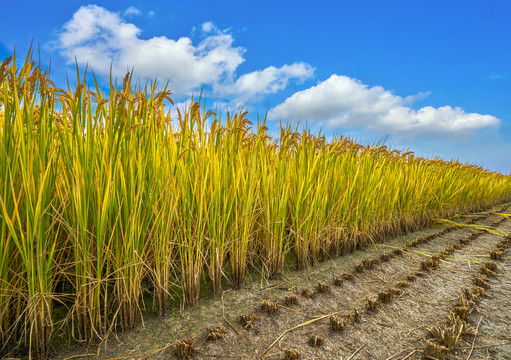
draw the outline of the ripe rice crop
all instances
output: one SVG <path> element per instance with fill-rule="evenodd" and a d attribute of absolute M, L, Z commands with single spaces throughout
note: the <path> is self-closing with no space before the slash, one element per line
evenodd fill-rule
<path fill-rule="evenodd" d="M 77 88 L 58 89 L 29 56 L 19 70 L 14 58 L 5 60 L 0 68 L 0 342 L 0 354 L 26 347 L 34 358 L 47 358 L 50 341 L 58 328 L 84 345 L 104 339 L 111 331 L 131 329 L 145 312 L 143 296 L 151 296 L 157 314 L 163 316 L 170 301 L 179 299 L 189 306 L 197 303 L 201 289 L 208 285 L 217 296 L 228 278 L 232 287 L 242 286 L 247 270 L 256 268 L 270 278 L 284 271 L 285 259 L 293 259 L 300 270 L 314 265 L 321 256 L 333 256 L 428 224 L 433 218 L 482 209 L 511 196 L 511 178 L 476 167 L 437 159 L 424 159 L 379 145 L 365 147 L 338 135 L 329 140 L 305 130 L 301 132 L 281 126 L 279 139 L 270 138 L 265 120 L 258 120 L 254 128 L 243 110 L 223 117 L 192 99 L 190 107 L 173 120 L 164 108 L 170 101 L 170 90 L 132 84 L 130 73 L 119 86 L 112 79 L 106 93 L 93 78 L 92 86 L 77 72 Z"/>

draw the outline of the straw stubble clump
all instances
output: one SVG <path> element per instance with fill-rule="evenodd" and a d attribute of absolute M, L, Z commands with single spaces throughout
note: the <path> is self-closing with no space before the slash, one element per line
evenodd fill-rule
<path fill-rule="evenodd" d="M 233 288 L 243 285 L 247 268 L 257 266 L 268 278 L 283 273 L 286 258 L 292 258 L 300 270 L 314 265 L 319 258 L 344 253 L 382 239 L 386 235 L 414 229 L 427 224 L 431 219 L 488 206 L 511 195 L 510 177 L 454 162 L 426 159 L 387 148 L 383 145 L 362 146 L 347 137 L 335 136 L 330 139 L 283 125 L 277 138 L 271 138 L 264 119 L 253 124 L 244 110 L 223 115 L 209 110 L 194 98 L 187 109 L 179 109 L 174 119 L 167 110 L 173 105 L 168 88 L 136 85 L 128 74 L 120 84 L 112 79 L 106 93 L 95 78 L 76 73 L 77 88 L 59 89 L 40 68 L 33 63 L 29 54 L 24 64 L 16 64 L 14 59 L 5 59 L 0 68 L 0 176 L 1 182 L 0 231 L 0 340 L 11 347 L 31 345 L 33 356 L 46 359 L 54 331 L 54 320 L 61 321 L 70 337 L 86 345 L 106 337 L 113 330 L 131 330 L 143 313 L 142 296 L 150 290 L 156 313 L 163 317 L 169 302 L 181 298 L 189 306 L 196 304 L 206 277 L 214 296 L 222 292 L 222 279 L 227 275 Z M 54 318 L 58 306 L 71 310 L 65 319 Z M 376 261 L 365 262 L 360 271 L 374 267 Z M 497 252 L 491 257 L 499 261 L 503 256 Z M 346 273 L 342 277 L 348 281 L 354 275 Z"/>

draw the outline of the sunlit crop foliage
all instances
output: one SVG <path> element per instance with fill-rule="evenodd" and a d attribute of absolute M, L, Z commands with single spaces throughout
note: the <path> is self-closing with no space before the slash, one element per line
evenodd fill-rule
<path fill-rule="evenodd" d="M 106 93 L 95 81 L 77 73 L 78 87 L 61 90 L 29 58 L 18 68 L 15 59 L 5 59 L 0 70 L 0 353 L 6 354 L 19 348 L 29 348 L 33 358 L 47 358 L 52 337 L 59 328 L 71 338 L 86 344 L 104 339 L 109 333 L 133 328 L 145 311 L 143 298 L 150 297 L 158 315 L 163 316 L 170 301 L 181 301 L 190 306 L 197 303 L 201 288 L 208 287 L 215 296 L 222 292 L 222 286 L 242 287 L 247 271 L 256 270 L 269 277 L 279 276 L 291 262 L 300 270 L 314 265 L 318 260 L 333 257 L 401 233 L 427 225 L 431 219 L 480 209 L 510 198 L 511 178 L 476 167 L 434 159 L 423 159 L 379 145 L 365 147 L 343 137 L 326 138 L 283 126 L 278 139 L 270 138 L 264 119 L 253 126 L 244 110 L 222 116 L 201 106 L 201 102 L 193 100 L 189 108 L 173 120 L 164 108 L 171 102 L 169 90 L 132 84 L 129 73 L 121 84 L 111 83 Z"/>

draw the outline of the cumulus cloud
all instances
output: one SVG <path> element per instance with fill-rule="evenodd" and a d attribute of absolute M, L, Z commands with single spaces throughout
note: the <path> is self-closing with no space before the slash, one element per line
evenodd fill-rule
<path fill-rule="evenodd" d="M 202 86 L 209 85 L 214 94 L 221 96 L 226 93 L 234 97 L 241 97 L 248 101 L 254 97 L 281 90 L 292 77 L 300 79 L 304 78 L 304 71 L 310 73 L 310 69 L 304 64 L 285 65 L 279 69 L 272 67 L 236 78 L 236 69 L 244 60 L 245 48 L 234 46 L 234 40 L 231 34 L 217 28 L 213 22 L 205 22 L 201 28 L 203 35 L 202 41 L 194 45 L 189 37 L 182 37 L 177 40 L 162 36 L 145 39 L 140 38 L 141 29 L 128 22 L 118 14 L 96 5 L 90 5 L 79 8 L 64 26 L 53 45 L 69 63 L 74 63 L 75 57 L 80 65 L 88 64 L 96 73 L 108 75 L 112 65 L 112 75 L 120 77 L 133 68 L 135 77 L 150 80 L 158 78 L 160 82 L 168 81 L 173 94 L 184 95 L 199 91 Z M 248 84 L 249 80 L 239 80 L 258 77 L 260 72 L 266 75 L 266 84 L 262 85 Z M 138 9 L 129 7 L 124 14 L 134 14 Z M 246 90 L 246 94 L 235 93 Z"/>
<path fill-rule="evenodd" d="M 312 77 L 315 69 L 308 64 L 300 62 L 289 65 L 285 65 L 279 68 L 272 66 L 265 68 L 264 70 L 256 71 L 242 75 L 233 83 L 220 85 L 218 89 L 222 94 L 235 96 L 234 102 L 238 103 L 243 103 L 249 99 L 256 100 L 265 95 L 275 93 L 287 87 L 291 79 L 296 79 L 299 83 Z"/>
<path fill-rule="evenodd" d="M 459 138 L 465 137 L 480 129 L 498 125 L 501 121 L 493 116 L 466 112 L 458 107 L 445 106 L 437 108 L 429 106 L 416 110 L 406 105 L 425 97 L 427 93 L 405 98 L 396 95 L 380 86 L 370 87 L 355 79 L 334 74 L 326 80 L 313 87 L 297 92 L 275 107 L 268 114 L 270 119 L 278 119 L 314 123 L 332 128 L 351 127 L 364 127 L 380 133 L 409 137 L 417 137 L 430 135 L 442 137 Z"/>

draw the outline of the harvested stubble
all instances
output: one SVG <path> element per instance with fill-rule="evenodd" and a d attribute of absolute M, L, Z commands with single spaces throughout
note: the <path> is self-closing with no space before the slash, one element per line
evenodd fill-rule
<path fill-rule="evenodd" d="M 382 291 L 378 293 L 378 301 L 382 303 L 387 303 L 391 301 L 394 295 L 394 293 L 392 290 L 388 290 L 386 291 Z"/>
<path fill-rule="evenodd" d="M 321 346 L 324 342 L 324 338 L 320 335 L 312 335 L 309 337 L 308 344 L 313 347 L 317 347 Z"/>
<path fill-rule="evenodd" d="M 367 269 L 372 269 L 375 265 L 379 264 L 379 260 L 377 259 L 365 259 L 363 262 L 363 266 Z"/>
<path fill-rule="evenodd" d="M 225 337 L 226 333 L 226 331 L 224 327 L 216 327 L 214 328 L 209 328 L 208 331 L 207 340 L 210 341 L 221 339 L 222 339 Z"/>
<path fill-rule="evenodd" d="M 424 358 L 427 359 L 445 359 L 446 355 L 447 355 L 448 349 L 445 347 L 441 345 L 436 344 L 433 340 L 429 339 L 426 341 L 426 345 L 424 351 Z"/>
<path fill-rule="evenodd" d="M 379 256 L 381 257 L 379 258 L 381 262 L 384 262 L 389 261 L 392 256 L 392 254 L 387 254 L 385 253 Z"/>
<path fill-rule="evenodd" d="M 349 280 L 353 280 L 354 278 L 353 274 L 346 272 L 344 273 L 342 274 L 344 275 L 342 275 L 344 279 Z"/>
<path fill-rule="evenodd" d="M 421 269 L 427 271 L 429 271 L 434 270 L 438 268 L 438 261 L 436 261 L 432 259 L 428 259 L 421 262 Z"/>
<path fill-rule="evenodd" d="M 459 244 L 462 246 L 466 245 L 467 244 L 473 240 L 474 239 L 467 238 L 463 238 L 459 240 Z"/>
<path fill-rule="evenodd" d="M 490 258 L 493 260 L 503 260 L 503 251 L 495 250 L 490 252 Z"/>
<path fill-rule="evenodd" d="M 462 306 L 456 306 L 453 313 L 458 316 L 464 320 L 466 320 L 472 309 L 468 307 Z"/>
<path fill-rule="evenodd" d="M 455 250 L 455 249 L 451 246 L 447 248 L 442 251 L 441 254 L 445 256 L 448 255 L 452 254 Z"/>
<path fill-rule="evenodd" d="M 304 289 L 302 292 L 302 296 L 304 296 L 306 298 L 313 298 L 315 294 L 315 291 L 313 290 L 308 289 Z"/>
<path fill-rule="evenodd" d="M 284 349 L 285 359 L 286 360 L 298 360 L 300 357 L 300 353 L 297 349 L 293 348 L 286 348 L 288 349 Z"/>
<path fill-rule="evenodd" d="M 473 284 L 484 289 L 486 289 L 489 285 L 487 276 L 483 274 L 477 274 L 479 275 L 473 278 L 472 279 Z"/>
<path fill-rule="evenodd" d="M 377 311 L 376 310 L 379 304 L 379 302 L 378 298 L 368 298 L 367 301 L 367 310 L 371 312 Z"/>
<path fill-rule="evenodd" d="M 244 281 L 248 264 L 259 264 L 269 277 L 283 272 L 285 256 L 294 256 L 299 269 L 313 265 L 323 252 L 342 253 L 359 248 L 387 235 L 429 224 L 430 220 L 491 205 L 511 195 L 511 178 L 476 167 L 434 159 L 425 159 L 377 145 L 364 147 L 347 138 L 315 136 L 309 131 L 296 132 L 289 126 L 281 128 L 279 139 L 270 138 L 264 119 L 253 126 L 245 110 L 224 115 L 206 109 L 196 98 L 172 120 L 167 110 L 171 103 L 170 91 L 155 84 L 144 86 L 133 83 L 129 73 L 119 85 L 113 78 L 105 91 L 97 81 L 77 72 L 77 88 L 59 89 L 28 55 L 22 66 L 10 57 L 0 66 L 0 178 L 2 182 L 0 198 L 0 331 L 2 343 L 20 347 L 30 346 L 34 358 L 47 358 L 55 322 L 55 308 L 61 306 L 71 310 L 63 323 L 69 336 L 85 344 L 104 338 L 114 329 L 131 329 L 143 314 L 143 295 L 151 288 L 158 315 L 163 315 L 177 288 L 187 305 L 197 304 L 202 279 L 208 276 L 213 294 L 220 295 L 223 274 L 230 276 L 232 286 L 239 287 Z"/>
<path fill-rule="evenodd" d="M 484 288 L 476 285 L 472 285 L 471 294 L 471 296 L 466 296 L 467 300 L 475 300 L 480 296 L 484 296 L 486 292 Z"/>
<path fill-rule="evenodd" d="M 498 266 L 498 264 L 492 261 L 488 261 L 490 262 L 486 262 L 482 265 L 487 269 L 495 272 L 497 270 Z"/>
<path fill-rule="evenodd" d="M 454 314 L 451 314 L 449 321 L 450 325 L 456 330 L 454 331 L 458 331 L 458 334 L 465 335 L 472 335 L 476 333 L 476 329 L 473 327 L 463 319 L 458 316 Z"/>
<path fill-rule="evenodd" d="M 187 359 L 191 357 L 194 351 L 195 350 L 193 346 L 195 339 L 196 338 L 190 337 L 192 338 L 178 339 L 174 347 L 175 354 L 180 358 L 185 359 Z"/>
<path fill-rule="evenodd" d="M 496 274 L 496 272 L 483 265 L 480 268 L 480 273 L 485 275 L 488 276 L 495 276 Z"/>
<path fill-rule="evenodd" d="M 334 331 L 341 331 L 345 328 L 346 324 L 346 323 L 345 319 L 334 314 L 333 314 L 329 317 L 330 323 L 330 328 Z"/>
<path fill-rule="evenodd" d="M 400 295 L 402 294 L 402 290 L 398 288 L 391 288 L 389 291 L 394 295 Z"/>
<path fill-rule="evenodd" d="M 474 306 L 474 302 L 470 299 L 466 299 L 465 297 L 462 297 L 456 306 L 454 307 L 453 314 L 461 319 L 461 320 L 466 321 L 468 317 L 472 311 Z"/>
<path fill-rule="evenodd" d="M 240 322 L 243 327 L 247 329 L 253 327 L 253 324 L 256 319 L 255 314 L 249 313 L 251 314 L 242 314 L 240 317 Z"/>
<path fill-rule="evenodd" d="M 451 349 L 456 343 L 458 339 L 458 335 L 460 334 L 459 328 L 458 330 L 456 326 L 448 326 L 442 329 L 436 326 L 429 329 L 431 336 L 443 346 L 447 348 L 447 349 Z"/>
<path fill-rule="evenodd" d="M 407 287 L 409 286 L 409 282 L 405 281 L 400 281 L 397 286 L 402 288 Z"/>
<path fill-rule="evenodd" d="M 261 304 L 261 311 L 266 312 L 272 315 L 274 315 L 278 313 L 279 309 L 279 307 L 277 303 L 269 301 L 263 300 Z"/>
<path fill-rule="evenodd" d="M 342 286 L 343 282 L 343 278 L 341 277 L 335 277 L 333 280 L 335 286 Z"/>
<path fill-rule="evenodd" d="M 361 316 L 357 309 L 355 309 L 355 311 L 349 315 L 350 320 L 354 323 L 359 323 L 361 319 Z"/>
<path fill-rule="evenodd" d="M 317 287 L 318 292 L 322 293 L 326 293 L 331 291 L 331 289 L 329 285 L 325 283 L 319 283 Z"/>
<path fill-rule="evenodd" d="M 300 301 L 298 296 L 293 294 L 291 295 L 287 295 L 284 300 L 286 305 L 292 305 L 299 304 Z"/>

